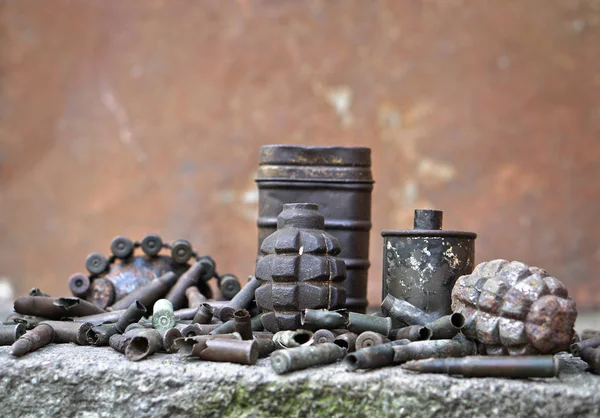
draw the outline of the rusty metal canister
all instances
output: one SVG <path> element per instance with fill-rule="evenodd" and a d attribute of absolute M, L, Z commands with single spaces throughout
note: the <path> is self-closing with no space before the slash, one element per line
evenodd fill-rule
<path fill-rule="evenodd" d="M 456 281 L 460 276 L 472 273 L 474 267 L 475 245 L 476 234 L 471 232 L 442 230 L 442 211 L 425 209 L 415 209 L 414 230 L 382 230 L 383 242 L 383 277 L 382 290 L 384 299 L 388 294 L 404 300 L 437 318 L 451 313 L 451 292 Z"/>
<path fill-rule="evenodd" d="M 366 296 L 369 264 L 369 233 L 371 226 L 371 193 L 373 188 L 370 149 L 366 147 L 319 147 L 288 145 L 268 145 L 261 147 L 259 167 L 256 179 L 259 191 L 258 244 L 258 252 L 260 257 L 260 248 L 263 240 L 277 229 L 277 216 L 282 211 L 284 203 L 309 202 L 317 204 L 325 218 L 325 231 L 337 238 L 342 248 L 340 256 L 345 262 L 347 273 L 345 307 L 354 312 L 364 313 L 368 304 Z"/>

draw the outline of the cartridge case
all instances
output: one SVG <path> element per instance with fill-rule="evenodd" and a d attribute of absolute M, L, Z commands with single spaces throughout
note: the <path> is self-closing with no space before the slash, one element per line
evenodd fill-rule
<path fill-rule="evenodd" d="M 348 327 L 349 317 L 349 312 L 345 309 L 341 309 L 334 311 L 323 309 L 303 309 L 301 317 L 301 324 L 304 329 L 339 329 Z"/>
<path fill-rule="evenodd" d="M 370 331 L 366 331 L 360 334 L 359 334 L 356 340 L 355 345 L 356 350 L 369 347 L 383 344 L 389 342 L 389 339 L 385 336 L 376 332 Z"/>
<path fill-rule="evenodd" d="M 163 332 L 174 327 L 176 323 L 172 304 L 169 300 L 165 299 L 161 299 L 154 303 L 152 318 L 152 321 L 154 328 L 161 332 Z"/>
<path fill-rule="evenodd" d="M 346 349 L 349 353 L 355 351 L 356 344 L 356 340 L 358 336 L 357 334 L 350 332 L 346 332 L 335 337 L 334 344 Z"/>
<path fill-rule="evenodd" d="M 332 343 L 324 343 L 316 345 L 297 347 L 273 352 L 270 357 L 273 370 L 278 374 L 282 374 L 297 370 L 300 370 L 319 365 L 324 365 L 332 363 L 344 357 L 347 350 Z"/>
<path fill-rule="evenodd" d="M 41 323 L 51 326 L 54 332 L 54 336 L 53 343 L 72 343 L 80 345 L 88 345 L 87 332 L 94 326 L 90 323 L 80 323 L 68 321 L 45 321 Z"/>
<path fill-rule="evenodd" d="M 38 324 L 47 320 L 47 318 L 35 316 L 25 315 L 20 314 L 13 312 L 6 318 L 6 322 L 10 325 L 14 323 L 23 324 L 26 328 L 28 330 L 35 328 Z"/>
<path fill-rule="evenodd" d="M 275 346 L 272 338 L 266 339 L 268 338 L 254 338 L 255 343 L 259 358 L 263 358 L 267 357 L 275 350 Z"/>
<path fill-rule="evenodd" d="M 125 311 L 125 309 L 121 310 L 117 310 L 108 312 L 104 312 L 99 314 L 90 315 L 78 317 L 74 317 L 73 320 L 75 322 L 88 322 L 94 325 L 98 325 L 110 323 L 116 323 Z"/>
<path fill-rule="evenodd" d="M 233 313 L 239 309 L 249 309 L 251 304 L 255 297 L 255 292 L 262 282 L 252 275 L 251 278 L 245 286 L 230 300 L 228 304 L 220 309 L 218 315 L 221 320 L 227 321 L 233 318 Z"/>
<path fill-rule="evenodd" d="M 469 356 L 461 358 L 434 358 L 421 360 L 409 361 L 401 366 L 403 369 L 423 373 L 441 373 L 457 375 L 461 375 L 467 377 L 494 377 L 517 378 L 532 378 L 555 377 L 559 376 L 559 360 L 551 356 L 500 357 L 482 356 Z"/>
<path fill-rule="evenodd" d="M 207 299 L 199 290 L 196 286 L 190 286 L 185 290 L 185 294 L 188 302 L 187 306 L 191 308 L 197 308 L 203 303 L 207 301 Z"/>
<path fill-rule="evenodd" d="M 394 356 L 393 360 L 395 364 L 401 364 L 411 360 L 430 358 L 459 357 L 463 357 L 477 354 L 477 349 L 475 343 L 464 338 L 454 338 L 456 339 L 442 340 L 416 341 L 406 345 L 398 346 L 394 346 Z"/>
<path fill-rule="evenodd" d="M 600 348 L 596 347 L 594 348 L 588 347 L 583 349 L 580 353 L 580 357 L 585 361 L 596 374 L 600 374 Z"/>
<path fill-rule="evenodd" d="M 330 330 L 326 329 L 321 329 L 316 331 L 315 331 L 313 335 L 313 340 L 312 344 L 333 343 L 334 340 L 336 336 L 336 334 Z"/>
<path fill-rule="evenodd" d="M 192 337 L 198 335 L 207 335 L 211 332 L 218 328 L 222 324 L 199 324 L 193 323 L 195 324 L 188 324 L 181 327 L 180 331 L 184 337 Z"/>
<path fill-rule="evenodd" d="M 130 340 L 125 349 L 125 354 L 128 359 L 132 361 L 139 361 L 149 356 L 162 349 L 162 338 L 160 332 L 155 329 L 138 329 L 134 337 Z"/>
<path fill-rule="evenodd" d="M 49 297 L 50 295 L 42 291 L 38 288 L 33 287 L 29 292 L 29 296 L 42 296 Z"/>
<path fill-rule="evenodd" d="M 119 318 L 115 325 L 115 327 L 119 333 L 123 333 L 128 326 L 133 323 L 137 322 L 144 317 L 147 312 L 145 306 L 138 301 L 134 301 L 125 311 Z"/>
<path fill-rule="evenodd" d="M 235 311 L 234 316 L 235 332 L 237 332 L 241 335 L 243 340 L 253 340 L 252 331 L 251 318 L 247 310 L 243 309 L 239 310 Z"/>
<path fill-rule="evenodd" d="M 401 327 L 415 325 L 425 325 L 434 321 L 435 318 L 431 315 L 418 308 L 405 300 L 399 299 L 390 294 L 388 294 L 383 300 L 381 306 L 383 311 L 387 313 L 393 320 L 393 327 Z"/>
<path fill-rule="evenodd" d="M 392 328 L 392 319 L 388 317 L 381 317 L 350 312 L 349 315 L 349 320 L 347 328 L 350 331 L 359 334 L 366 331 L 373 331 L 384 335 L 388 335 Z"/>
<path fill-rule="evenodd" d="M 216 334 L 225 334 L 235 332 L 236 326 L 235 319 L 232 319 L 222 324 L 221 324 L 210 332 L 211 335 Z M 251 325 L 252 331 L 263 331 L 263 326 L 260 315 L 251 319 Z"/>
<path fill-rule="evenodd" d="M 177 351 L 177 346 L 176 348 L 175 342 L 178 338 L 182 338 L 183 336 L 180 330 L 176 328 L 173 328 L 168 330 L 162 334 L 162 350 L 168 353 L 173 353 Z"/>
<path fill-rule="evenodd" d="M 184 337 L 175 340 L 175 346 L 181 356 L 187 357 L 191 357 L 193 356 L 198 357 L 202 351 L 206 348 L 206 341 L 217 338 L 237 340 L 242 340 L 242 339 L 239 333 L 233 333 L 229 334 L 209 335 L 201 335 L 190 337 Z"/>
<path fill-rule="evenodd" d="M 90 281 L 87 275 L 80 273 L 76 273 L 69 277 L 68 285 L 71 291 L 74 296 L 82 298 L 85 298 L 88 293 L 90 289 Z"/>
<path fill-rule="evenodd" d="M 209 279 L 214 272 L 214 261 L 208 257 L 204 257 L 192 264 L 188 270 L 180 276 L 174 285 L 170 289 L 165 298 L 169 300 L 172 304 L 174 309 L 179 309 L 185 306 L 186 302 L 185 292 L 188 287 L 197 285 L 201 281 Z"/>
<path fill-rule="evenodd" d="M 11 355 L 18 357 L 34 351 L 51 343 L 54 339 L 54 329 L 49 325 L 41 323 L 38 326 L 22 335 L 20 338 L 11 345 Z"/>
<path fill-rule="evenodd" d="M 259 256 L 261 244 L 267 236 L 274 232 L 277 226 L 277 216 L 283 208 L 284 204 L 298 202 L 313 202 L 320 206 L 325 219 L 325 231 L 335 237 L 340 243 L 342 250 L 340 255 L 347 269 L 347 279 L 344 285 L 346 290 L 345 307 L 352 311 L 364 313 L 368 303 L 366 296 L 369 261 L 369 233 L 371 226 L 371 194 L 373 186 L 371 167 L 370 149 L 365 147 L 315 147 L 288 145 L 268 145 L 261 147 L 259 168 L 256 179 L 259 192 L 258 242 Z"/>
<path fill-rule="evenodd" d="M 596 329 L 584 329 L 580 334 L 580 339 L 582 340 L 586 340 L 595 337 L 600 336 L 600 331 Z"/>
<path fill-rule="evenodd" d="M 54 305 L 59 306 L 67 312 L 69 317 L 76 317 L 89 315 L 101 313 L 105 312 L 105 310 L 83 299 L 75 297 L 63 297 L 59 298 L 55 298 Z"/>
<path fill-rule="evenodd" d="M 255 365 L 258 358 L 258 350 L 255 340 L 239 340 L 219 338 L 213 338 L 205 341 L 206 348 L 201 351 L 198 356 L 201 360 L 221 362 L 229 362 L 250 365 Z"/>
<path fill-rule="evenodd" d="M 138 288 L 117 301 L 111 306 L 111 310 L 118 310 L 125 309 L 131 305 L 136 300 L 147 307 L 153 306 L 154 303 L 165 296 L 169 290 L 177 280 L 179 276 L 175 272 L 169 271 L 159 277 L 153 279 L 145 285 Z"/>
<path fill-rule="evenodd" d="M 465 323 L 465 317 L 460 313 L 452 313 L 454 314 L 444 316 L 426 325 L 429 330 L 431 330 L 431 339 L 437 340 L 438 339 L 451 339 L 462 329 Z"/>
<path fill-rule="evenodd" d="M 11 345 L 23 335 L 26 331 L 26 326 L 21 323 L 15 323 L 17 324 L 0 325 L 0 346 L 4 346 Z"/>
<path fill-rule="evenodd" d="M 109 346 L 115 350 L 123 354 L 125 353 L 125 351 L 126 347 L 129 342 L 129 338 L 122 334 L 115 334 L 109 337 Z"/>
<path fill-rule="evenodd" d="M 206 303 L 201 303 L 198 307 L 196 312 L 192 320 L 193 323 L 206 324 L 210 323 L 213 316 L 214 308 L 210 304 Z"/>
<path fill-rule="evenodd" d="M 61 304 L 56 305 L 57 298 L 44 296 L 22 296 L 24 297 L 17 298 L 14 303 L 14 308 L 15 312 L 25 315 L 45 317 L 44 318 L 57 320 L 71 316 L 81 316 L 79 315 L 70 315 L 67 311 Z"/>
<path fill-rule="evenodd" d="M 284 348 L 290 348 L 310 345 L 312 342 L 313 333 L 311 331 L 300 329 L 294 331 L 287 330 L 285 331 L 280 331 L 274 334 L 273 339 L 274 344 L 276 349 Z"/>
<path fill-rule="evenodd" d="M 175 310 L 174 313 L 176 320 L 192 320 L 196 313 L 198 308 L 182 308 L 184 309 Z M 218 310 L 227 305 L 228 301 L 219 301 L 209 300 L 207 303 L 211 305 L 214 310 L 213 315 L 218 317 L 217 312 Z"/>
<path fill-rule="evenodd" d="M 361 349 L 347 355 L 344 361 L 347 370 L 352 371 L 360 369 L 371 369 L 383 367 L 391 365 L 394 363 L 394 347 L 399 346 L 403 346 L 412 342 L 408 340 L 395 340 L 387 343 Z"/>
<path fill-rule="evenodd" d="M 431 339 L 432 331 L 428 327 L 420 325 L 414 325 L 410 326 L 391 330 L 388 337 L 392 340 L 396 340 L 405 339 L 412 341 L 422 341 Z"/>
<path fill-rule="evenodd" d="M 595 348 L 600 346 L 600 336 L 591 338 L 570 345 L 570 352 L 575 356 L 581 356 L 581 351 L 587 348 Z"/>
<path fill-rule="evenodd" d="M 109 341 L 112 335 L 121 333 L 117 329 L 115 324 L 103 324 L 99 325 L 93 326 L 87 331 L 86 338 L 89 345 L 98 346 L 105 346 L 109 344 Z"/>

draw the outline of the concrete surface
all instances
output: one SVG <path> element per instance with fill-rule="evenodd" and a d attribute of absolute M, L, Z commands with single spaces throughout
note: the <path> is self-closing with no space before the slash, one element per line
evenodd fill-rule
<path fill-rule="evenodd" d="M 508 379 L 470 379 L 440 375 L 419 375 L 404 371 L 397 367 L 350 374 L 339 364 L 297 372 L 281 377 L 273 373 L 267 360 L 261 360 L 259 365 L 251 367 L 227 363 L 215 363 L 185 360 L 176 355 L 159 354 L 138 363 L 130 362 L 110 348 L 79 347 L 72 345 L 53 345 L 19 359 L 11 358 L 6 347 L 0 347 L 0 411 L 3 417 L 32 417 L 49 416 L 72 417 L 167 416 L 214 416 L 237 417 L 274 416 L 312 416 L 335 417 L 361 416 L 420 417 L 446 416 L 465 417 L 502 416 L 521 417 L 567 417 L 598 416 L 600 412 L 600 377 L 584 372 L 586 363 L 562 354 L 561 378 L 524 380 Z"/>

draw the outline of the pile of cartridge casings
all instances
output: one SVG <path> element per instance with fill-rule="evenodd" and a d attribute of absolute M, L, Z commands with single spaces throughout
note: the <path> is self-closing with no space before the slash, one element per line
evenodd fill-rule
<path fill-rule="evenodd" d="M 15 302 L 13 314 L 0 326 L 0 345 L 12 345 L 11 354 L 18 357 L 52 343 L 109 346 L 136 362 L 158 352 L 173 353 L 206 361 L 229 362 L 252 365 L 260 358 L 269 357 L 274 371 L 280 374 L 343 360 L 350 371 L 400 365 L 410 371 L 458 374 L 466 376 L 548 377 L 558 376 L 558 361 L 552 354 L 567 350 L 587 361 L 596 372 L 600 372 L 600 334 L 588 333 L 579 340 L 574 331 L 576 308 L 562 283 L 542 269 L 498 259 L 475 266 L 475 233 L 442 229 L 442 211 L 415 210 L 414 229 L 383 231 L 383 270 L 381 311 L 366 315 L 366 296 L 372 187 L 369 148 L 360 147 L 312 147 L 273 145 L 262 147 L 257 181 L 259 192 L 259 248 L 255 272 L 242 288 L 234 275 L 218 275 L 213 258 L 198 255 L 187 240 L 179 240 L 166 245 L 158 235 L 150 234 L 137 243 L 121 236 L 113 239 L 110 258 L 94 252 L 85 262 L 90 275 L 74 274 L 68 281 L 74 297 L 53 298 L 35 289 Z M 214 300 L 209 280 L 215 277 L 220 296 Z M 142 248 L 143 254 L 135 255 L 136 248 Z"/>

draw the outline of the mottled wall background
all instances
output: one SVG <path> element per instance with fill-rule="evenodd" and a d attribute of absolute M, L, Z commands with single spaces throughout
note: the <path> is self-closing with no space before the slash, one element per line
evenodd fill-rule
<path fill-rule="evenodd" d="M 86 255 L 94 250 L 108 254 L 110 239 L 119 234 L 138 239 L 151 230 L 167 239 L 184 238 L 217 260 L 219 270 L 245 276 L 253 272 L 256 246 L 257 191 L 253 180 L 261 143 L 368 145 L 373 149 L 374 194 L 370 286 L 370 303 L 380 303 L 382 228 L 410 228 L 413 207 L 433 207 L 445 210 L 445 227 L 478 232 L 477 259 L 508 258 L 544 267 L 567 284 L 580 307 L 600 306 L 600 240 L 600 0 L 560 0 L 216 1 L 0 0 L 0 277 L 7 277 L 21 295 L 34 285 L 54 294 L 67 294 L 67 276 L 83 269 Z"/>

